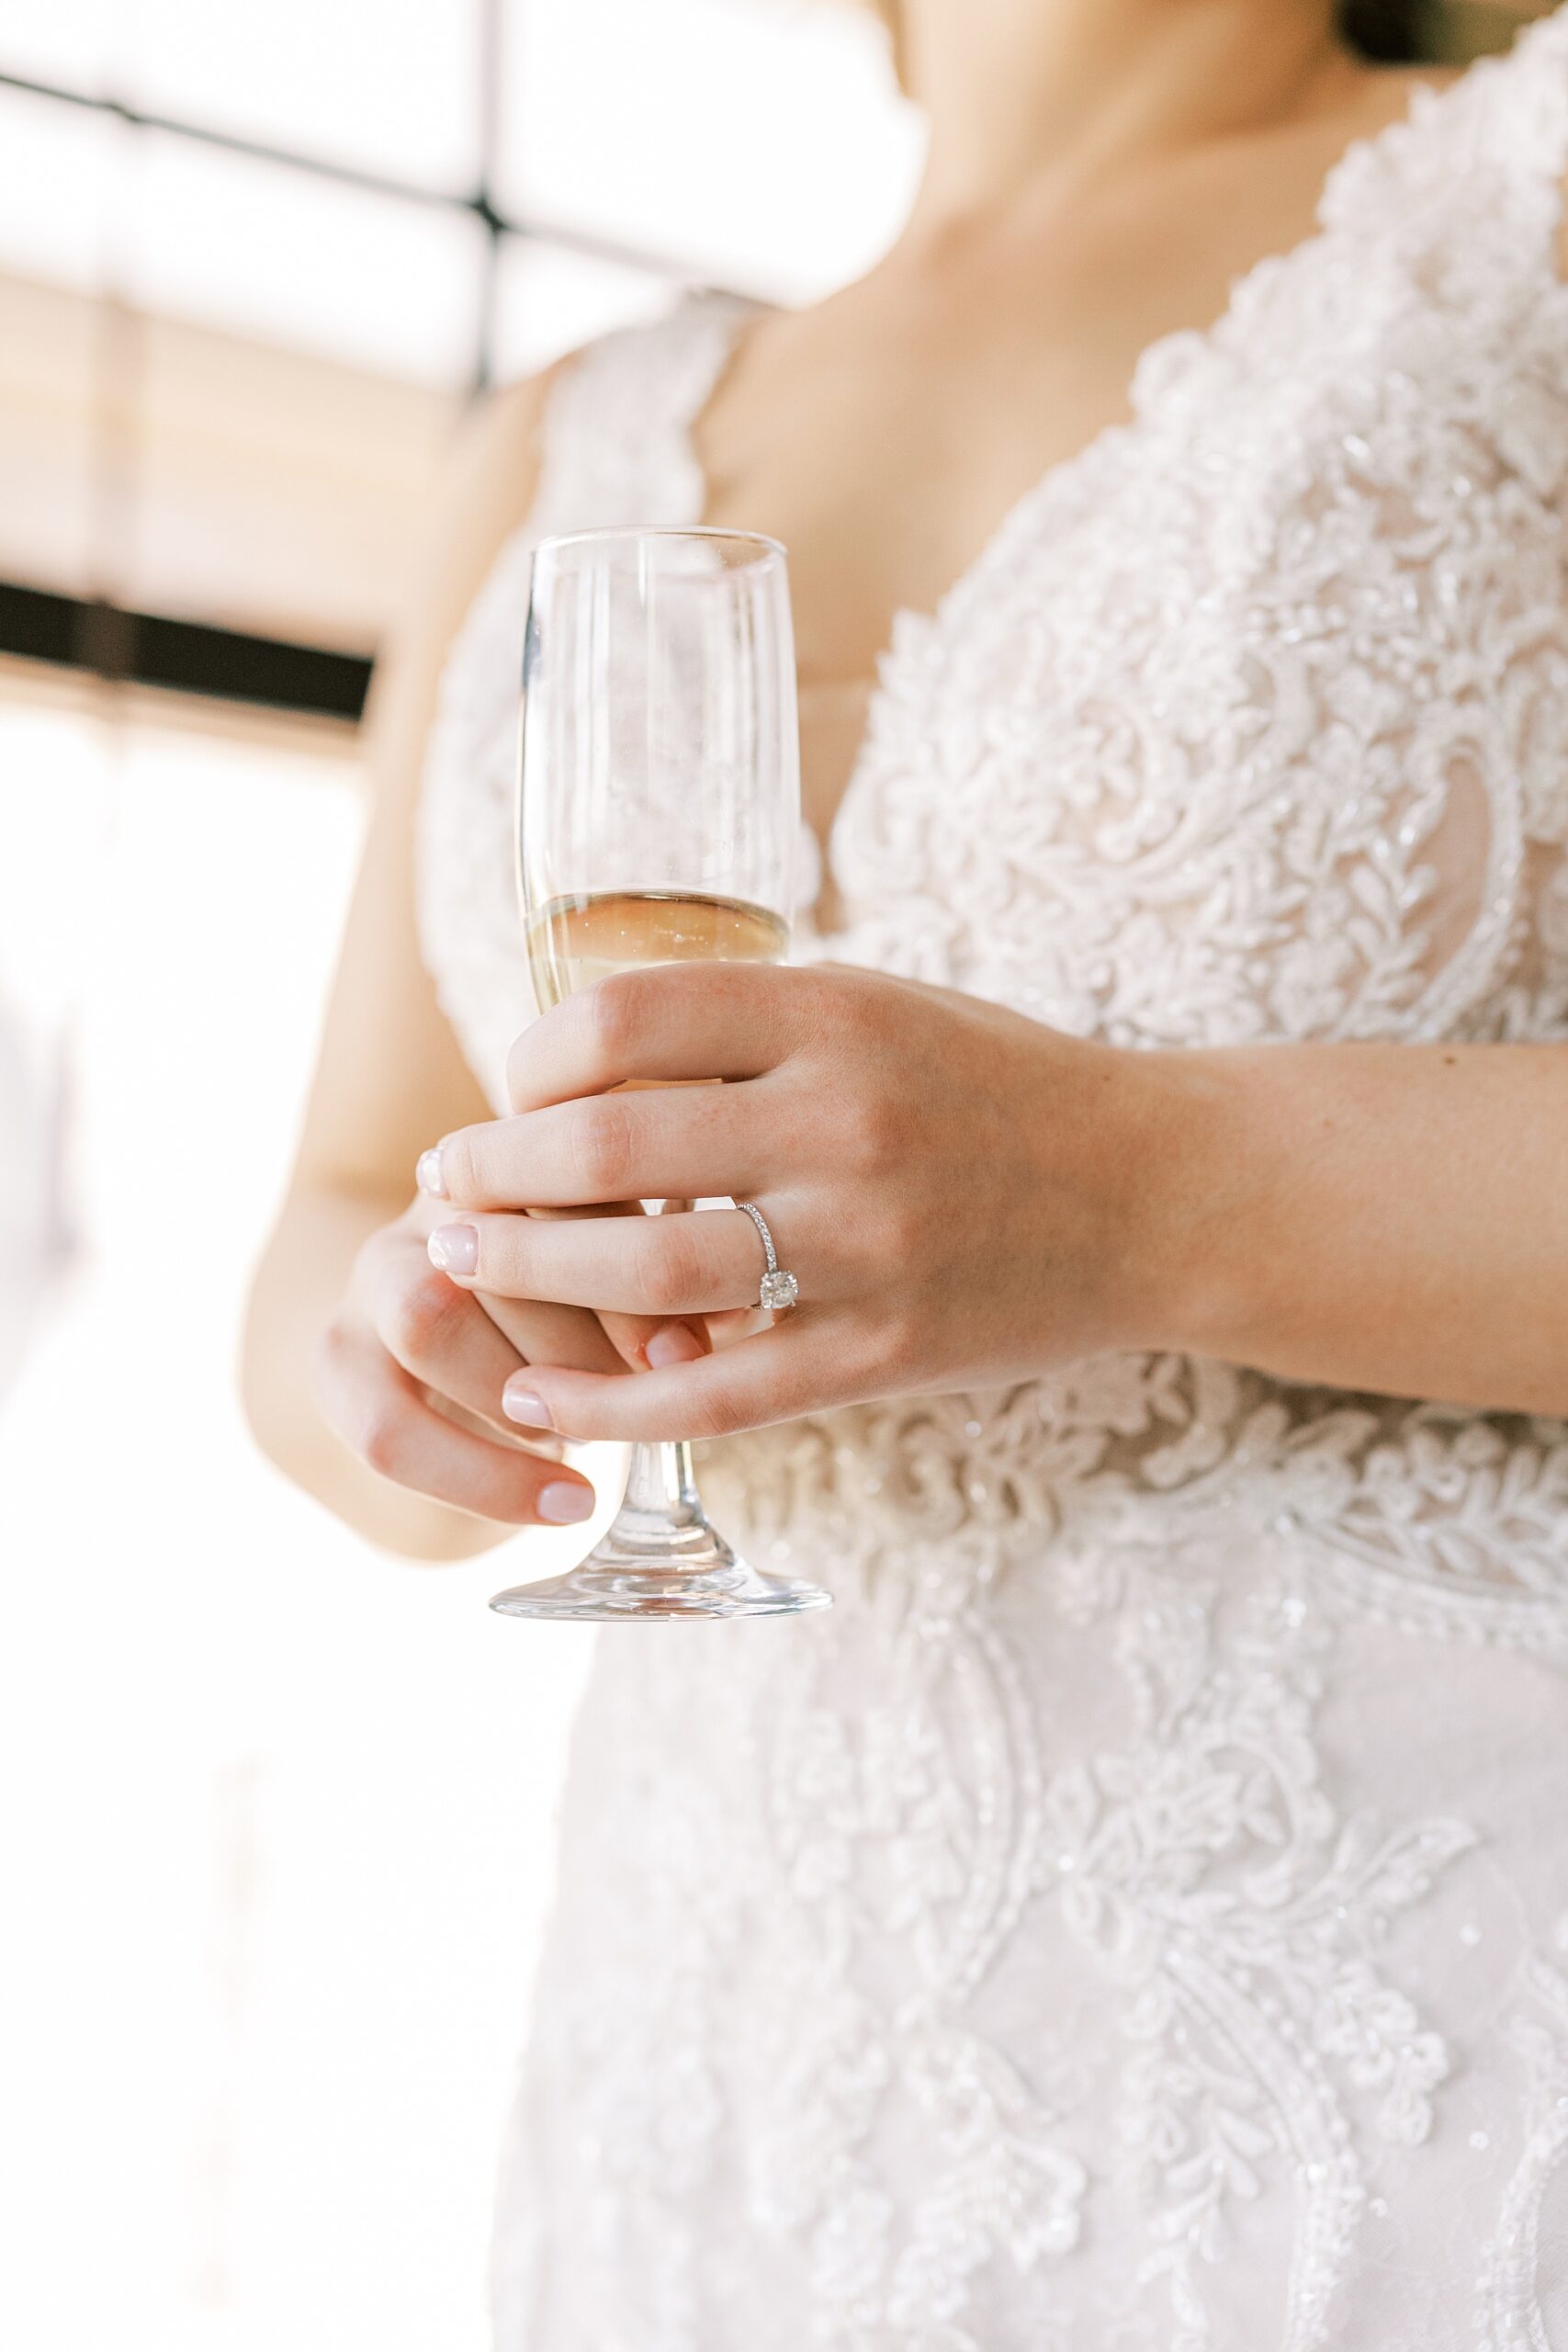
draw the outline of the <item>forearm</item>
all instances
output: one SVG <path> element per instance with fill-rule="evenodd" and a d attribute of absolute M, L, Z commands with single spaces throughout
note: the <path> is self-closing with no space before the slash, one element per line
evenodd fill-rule
<path fill-rule="evenodd" d="M 623 1377 L 604 1377 L 532 1348 L 503 1392 L 517 1425 L 587 1441 L 721 1435 L 884 1396 L 993 1388 L 1115 1351 L 1166 1351 L 1238 1363 L 1301 1382 L 1562 1418 L 1568 1409 L 1568 1046 L 1289 1046 L 1216 1052 L 1136 1052 L 1075 1038 L 985 1000 L 847 968 L 786 969 L 691 963 L 623 975 L 542 1016 L 513 1069 L 513 1117 L 446 1133 L 440 1156 L 444 1215 L 471 1228 L 468 1281 L 502 1295 L 573 1300 L 629 1314 L 715 1315 L 750 1307 L 759 1293 L 758 1232 L 739 1212 L 547 1222 L 516 1215 L 519 1205 L 581 1208 L 601 1199 L 760 1200 L 802 1295 L 799 1308 L 738 1344 Z M 626 1080 L 734 1072 L 739 1081 L 695 1096 Z"/>
<path fill-rule="evenodd" d="M 257 1443 L 289 1478 L 369 1542 L 407 1557 L 433 1561 L 460 1560 L 490 1548 L 515 1531 L 445 1506 L 390 1482 L 360 1462 L 329 1426 L 318 1402 L 315 1368 L 321 1338 L 336 1303 L 344 1294 L 355 1255 L 371 1233 L 396 1216 L 405 1203 L 366 1193 L 321 1187 L 297 1194 L 288 1205 L 255 1278 L 244 1337 L 242 1378 L 244 1407 Z"/>
<path fill-rule="evenodd" d="M 1283 1046 L 1159 1057 L 1144 1111 L 1145 1129 L 1127 1163 L 1143 1204 L 1135 1210 L 1155 1343 L 1251 1365 L 1290 1379 L 1555 1417 L 1568 1415 L 1568 1046 Z"/>

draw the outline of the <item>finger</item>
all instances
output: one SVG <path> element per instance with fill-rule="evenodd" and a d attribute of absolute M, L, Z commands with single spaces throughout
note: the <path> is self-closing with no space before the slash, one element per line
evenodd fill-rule
<path fill-rule="evenodd" d="M 538 1361 L 592 1373 L 615 1374 L 632 1359 L 623 1357 L 617 1338 L 607 1333 L 598 1316 L 579 1306 L 562 1306 L 547 1300 L 509 1298 L 473 1289 L 468 1295 L 515 1351 L 523 1363 Z M 487 1410 L 494 1418 L 493 1391 Z"/>
<path fill-rule="evenodd" d="M 781 1153 L 796 1124 L 781 1107 L 773 1091 L 779 1080 L 764 1080 L 705 1089 L 659 1089 L 593 1096 L 455 1131 L 422 1164 L 422 1181 L 429 1190 L 434 1177 L 428 1163 L 439 1156 L 440 1199 L 463 1209 L 502 1209 L 610 1204 L 647 1199 L 731 1197 L 763 1190 L 778 1176 Z"/>
<path fill-rule="evenodd" d="M 513 1376 L 502 1395 L 503 1410 L 521 1429 L 551 1430 L 566 1437 L 636 1442 L 718 1436 L 787 1419 L 807 1410 L 848 1401 L 855 1392 L 849 1355 L 826 1317 L 809 1338 L 784 1323 L 730 1350 L 685 1365 L 609 1380 L 536 1364 Z"/>
<path fill-rule="evenodd" d="M 436 1393 L 447 1393 L 443 1367 L 425 1340 L 427 1333 L 437 1332 L 451 1315 L 451 1304 L 437 1282 L 434 1283 L 424 1239 L 412 1231 L 397 1236 L 395 1247 L 378 1251 L 378 1277 L 373 1302 L 380 1337 L 392 1353 Z M 586 1371 L 615 1373 L 626 1363 L 592 1312 L 543 1299 L 499 1297 L 470 1285 L 471 1301 L 525 1363 L 535 1359 Z M 495 1359 L 491 1344 L 485 1367 L 478 1375 L 484 1399 L 482 1410 L 493 1422 L 499 1383 L 493 1376 Z M 473 1408 L 473 1381 L 465 1388 L 465 1401 Z M 412 1297 L 403 1296 L 410 1284 L 417 1286 Z"/>
<path fill-rule="evenodd" d="M 502 1523 L 557 1525 L 578 1522 L 592 1514 L 592 1487 L 575 1472 L 471 1433 L 445 1419 L 422 1399 L 413 1378 L 373 1341 L 333 1333 L 323 1347 L 319 1375 L 323 1406 L 331 1424 L 368 1467 L 392 1482 L 481 1518 Z"/>
<path fill-rule="evenodd" d="M 544 1301 L 494 1299 L 474 1292 L 465 1298 L 433 1267 L 417 1238 L 408 1234 L 384 1260 L 370 1301 L 370 1324 L 389 1354 L 435 1396 L 494 1426 L 500 1387 L 510 1372 L 536 1358 L 585 1372 L 612 1373 L 623 1370 L 623 1361 L 592 1313 Z"/>
<path fill-rule="evenodd" d="M 657 1316 L 635 1316 L 604 1311 L 598 1318 L 620 1357 L 630 1368 L 641 1370 L 690 1362 L 710 1351 L 712 1342 L 707 1317 L 694 1315 L 686 1319 L 667 1320 Z M 660 1215 L 688 1214 L 696 1204 L 689 1199 L 665 1199 Z M 541 1351 L 536 1361 L 548 1361 Z"/>
<path fill-rule="evenodd" d="M 505 1380 L 529 1360 L 511 1344 L 477 1300 L 457 1288 L 420 1255 L 411 1239 L 411 1248 L 387 1259 L 369 1301 L 369 1318 L 377 1337 L 396 1364 L 422 1384 L 446 1396 L 468 1410 L 495 1419 L 497 1396 Z M 555 1359 L 579 1369 L 576 1352 Z"/>
<path fill-rule="evenodd" d="M 523 1032 L 512 1047 L 507 1069 L 510 1098 L 515 1110 L 536 1109 L 635 1080 L 680 1080 L 748 1078 L 776 1066 L 802 1038 L 819 989 L 812 974 L 756 964 L 688 962 L 614 975 L 558 1005 Z"/>
<path fill-rule="evenodd" d="M 665 1324 L 658 1317 L 606 1314 L 602 1317 L 576 1307 L 558 1307 L 540 1302 L 527 1313 L 558 1317 L 571 1334 L 571 1345 L 563 1352 L 553 1352 L 543 1337 L 536 1344 L 520 1345 L 525 1360 L 562 1364 L 587 1371 L 617 1371 L 625 1367 L 647 1369 L 649 1343 L 657 1340 L 668 1361 L 689 1361 L 708 1351 L 706 1327 L 700 1322 Z M 595 1210 L 566 1208 L 533 1210 L 528 1214 L 539 1219 L 566 1219 L 592 1216 L 641 1216 L 644 1213 L 639 1203 L 630 1202 Z M 509 1330 L 507 1302 L 497 1298 L 485 1302 L 503 1330 Z M 665 1210 L 690 1208 L 690 1202 L 665 1203 Z M 593 1334 L 591 1340 L 578 1337 L 584 1325 Z"/>
<path fill-rule="evenodd" d="M 738 1210 L 716 1209 L 655 1218 L 551 1221 L 499 1214 L 476 1214 L 435 1227 L 428 1240 L 429 1259 L 455 1284 L 469 1283 L 503 1295 L 540 1298 L 635 1316 L 667 1317 L 742 1307 L 756 1302 L 763 1261 L 753 1223 Z"/>
<path fill-rule="evenodd" d="M 668 1320 L 660 1317 L 623 1315 L 604 1310 L 598 1318 L 607 1339 L 622 1363 L 638 1371 L 659 1365 L 694 1361 L 709 1351 L 710 1342 L 705 1323 L 699 1318 Z M 536 1361 L 549 1361 L 542 1353 Z"/>

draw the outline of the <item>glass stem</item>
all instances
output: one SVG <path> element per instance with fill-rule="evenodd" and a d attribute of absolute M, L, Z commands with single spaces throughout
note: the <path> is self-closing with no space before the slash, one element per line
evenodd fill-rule
<path fill-rule="evenodd" d="M 617 1524 L 631 1519 L 651 1521 L 662 1526 L 686 1526 L 703 1521 L 702 1507 L 696 1487 L 690 1444 L 686 1442 L 636 1442 L 631 1448 L 626 1488 Z"/>

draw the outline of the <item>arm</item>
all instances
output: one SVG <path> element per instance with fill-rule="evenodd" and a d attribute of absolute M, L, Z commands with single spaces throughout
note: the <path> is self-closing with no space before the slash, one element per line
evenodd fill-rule
<path fill-rule="evenodd" d="M 506 1213 L 521 1198 L 570 1205 L 632 1193 L 757 1198 L 804 1305 L 769 1331 L 702 1361 L 616 1382 L 536 1361 L 510 1383 L 508 1409 L 522 1425 L 615 1439 L 716 1433 L 875 1396 L 1005 1383 L 1109 1350 L 1177 1351 L 1245 1363 L 1286 1378 L 1547 1416 L 1568 1413 L 1568 1047 L 1359 1045 L 1176 1053 L 1131 1053 L 1063 1036 L 997 1006 L 871 974 L 732 967 L 671 967 L 612 979 L 545 1017 L 513 1052 L 514 1118 L 461 1131 L 442 1147 L 448 1216 L 477 1229 L 477 1283 L 629 1311 L 685 1315 L 754 1303 L 761 1260 L 755 1228 L 735 1210 L 629 1223 L 536 1224 Z M 604 1092 L 628 1077 L 719 1075 L 735 1082 L 709 1092 Z"/>
<path fill-rule="evenodd" d="M 1568 1046 L 1356 1045 L 1198 1054 L 1171 1069 L 1170 1102 L 1154 1145 L 1168 1161 L 1145 1250 L 1160 1265 L 1176 1345 L 1300 1381 L 1552 1417 L 1568 1417 Z"/>
<path fill-rule="evenodd" d="M 446 1312 L 453 1295 L 424 1260 L 425 1216 L 410 1208 L 414 1161 L 433 1133 L 486 1114 L 483 1100 L 440 1012 L 417 952 L 413 910 L 413 812 L 445 651 L 504 534 L 531 501 L 540 384 L 497 398 L 468 432 L 418 571 L 418 592 L 378 668 L 367 731 L 374 808 L 290 1191 L 255 1282 L 244 1346 L 243 1392 L 254 1431 L 266 1453 L 301 1486 L 373 1541 L 421 1557 L 458 1557 L 485 1547 L 535 1513 L 542 1474 L 529 1457 L 448 1423 L 432 1428 L 415 1380 L 488 1402 L 522 1359 L 476 1302 L 461 1302 L 461 1320 Z M 466 1508 L 408 1490 L 422 1445 L 437 1470 L 412 1483 L 465 1498 Z M 460 1352 L 467 1370 L 446 1381 L 435 1359 Z M 333 1422 L 323 1408 L 317 1372 L 324 1350 Z M 358 1298 L 358 1317 L 339 1315 L 345 1292 Z M 557 1318 L 555 1345 L 572 1341 Z"/>

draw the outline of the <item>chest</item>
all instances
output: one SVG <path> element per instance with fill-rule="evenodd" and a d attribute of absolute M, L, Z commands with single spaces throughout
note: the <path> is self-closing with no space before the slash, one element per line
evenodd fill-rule
<path fill-rule="evenodd" d="M 792 403 L 779 357 L 777 449 L 750 443 L 723 400 L 736 387 L 735 313 L 713 303 L 595 353 L 563 382 L 534 532 L 649 518 L 770 526 L 793 545 L 800 645 L 807 796 L 820 834 L 831 828 L 830 888 L 820 913 L 835 955 L 998 1000 L 1059 1027 L 1141 1046 L 1316 1037 L 1552 1033 L 1568 1016 L 1568 898 L 1543 898 L 1529 846 L 1568 836 L 1568 602 L 1561 504 L 1568 480 L 1568 412 L 1560 394 L 1568 302 L 1535 258 L 1490 238 L 1485 268 L 1454 266 L 1473 191 L 1449 178 L 1412 229 L 1370 236 L 1364 188 L 1330 234 L 1245 278 L 1214 329 L 1145 339 L 1146 313 L 1101 350 L 1100 390 L 1121 376 L 1115 406 L 1038 412 L 1057 359 L 1034 346 L 1031 399 L 1002 403 L 986 450 L 943 435 L 948 403 L 906 389 L 908 430 L 896 457 L 871 428 L 920 356 L 908 349 Z M 514 772 L 516 626 L 526 597 L 526 536 L 484 593 L 447 673 L 449 731 L 426 777 L 424 905 L 465 915 L 454 961 L 477 970 L 476 936 L 493 937 L 495 980 L 464 992 L 474 1024 L 494 1030 L 496 1067 L 518 1019 L 499 977 L 517 956 L 509 849 Z M 955 358 L 953 383 L 978 384 L 994 345 Z M 943 468 L 952 495 L 927 502 L 915 473 Z"/>
<path fill-rule="evenodd" d="M 1294 247 L 1308 234 L 1329 151 L 1343 128 L 1245 146 L 1119 194 L 1020 223 L 1008 237 L 958 236 L 945 249 L 889 267 L 812 312 L 762 317 L 748 325 L 692 435 L 710 523 L 768 530 L 790 547 L 800 675 L 804 781 L 808 816 L 825 837 L 855 763 L 877 666 L 900 612 L 933 612 L 1032 487 L 1127 417 L 1141 356 L 1182 328 L 1205 328 L 1224 311 L 1231 288 L 1265 253 Z"/>

